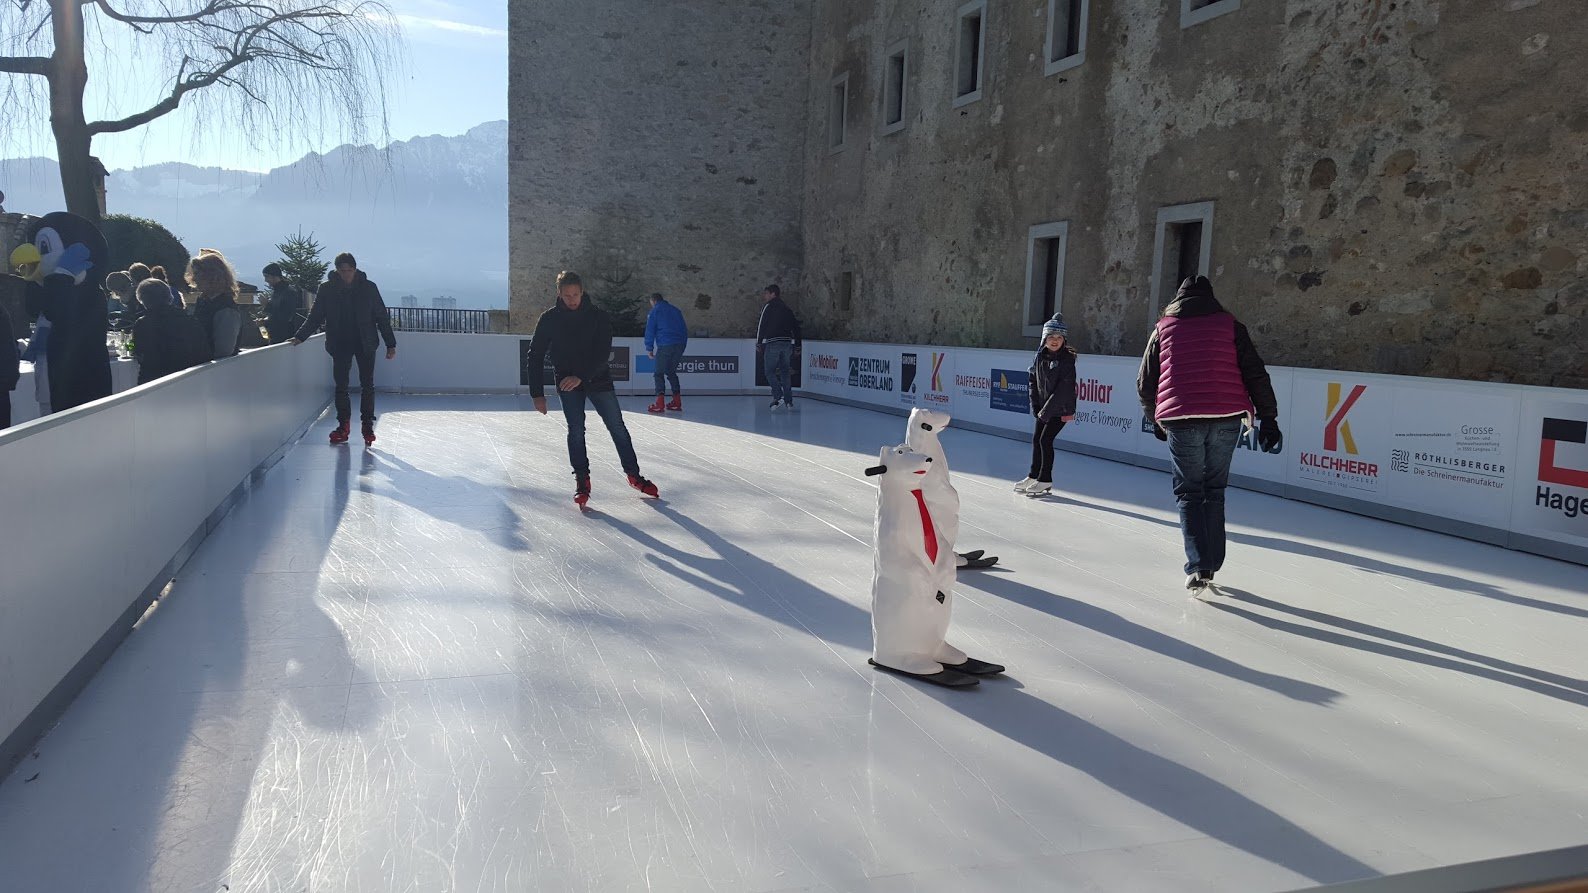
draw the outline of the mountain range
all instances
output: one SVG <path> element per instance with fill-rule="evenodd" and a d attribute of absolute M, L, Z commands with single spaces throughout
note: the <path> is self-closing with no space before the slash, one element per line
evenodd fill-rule
<path fill-rule="evenodd" d="M 263 173 L 168 163 L 111 171 L 107 184 L 107 212 L 149 218 L 167 226 L 192 253 L 204 247 L 219 249 L 233 262 L 243 280 L 262 284 L 258 270 L 281 255 L 273 246 L 300 231 L 324 245 L 328 264 L 337 251 L 351 251 L 393 306 L 411 294 L 427 307 L 435 297 L 452 296 L 460 308 L 506 308 L 508 301 L 507 197 L 507 121 L 479 124 L 461 136 L 425 136 L 380 147 L 345 145 L 323 154 L 312 153 L 289 165 Z M 0 160 L 0 186 L 7 211 L 40 214 L 64 208 L 58 167 L 52 158 Z"/>

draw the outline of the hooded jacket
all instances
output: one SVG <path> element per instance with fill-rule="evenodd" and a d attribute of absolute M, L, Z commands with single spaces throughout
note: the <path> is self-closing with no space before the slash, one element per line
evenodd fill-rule
<path fill-rule="evenodd" d="M 265 314 L 265 325 L 272 344 L 281 343 L 290 339 L 307 318 L 303 310 L 303 293 L 296 285 L 283 281 L 273 288 Z"/>
<path fill-rule="evenodd" d="M 612 348 L 612 334 L 608 317 L 586 294 L 577 310 L 570 309 L 560 299 L 538 319 L 525 362 L 532 397 L 544 397 L 544 382 L 540 371 L 549 355 L 554 369 L 554 382 L 573 375 L 581 379 L 581 389 L 587 392 L 610 391 L 615 390 L 609 365 Z"/>
<path fill-rule="evenodd" d="M 138 384 L 143 384 L 206 362 L 213 349 L 210 339 L 199 321 L 170 304 L 152 306 L 133 326 L 134 354 L 139 363 Z"/>
<path fill-rule="evenodd" d="M 325 348 L 329 354 L 373 354 L 383 339 L 387 349 L 395 349 L 396 343 L 387 308 L 375 283 L 362 271 L 356 271 L 352 284 L 344 283 L 334 268 L 318 289 L 314 305 L 304 323 L 293 337 L 301 341 L 310 337 L 324 327 L 326 333 Z"/>
<path fill-rule="evenodd" d="M 1139 399 L 1146 414 L 1157 422 L 1205 418 L 1227 418 L 1254 413 L 1259 420 L 1277 419 L 1277 402 L 1266 367 L 1256 350 L 1245 326 L 1221 307 L 1206 276 L 1185 281 L 1155 327 L 1144 354 L 1137 381 Z"/>
<path fill-rule="evenodd" d="M 1077 353 L 1066 342 L 1057 352 L 1044 348 L 1039 349 L 1028 372 L 1029 386 L 1028 391 L 1033 415 L 1040 421 L 1046 422 L 1075 414 L 1077 399 L 1076 385 L 1077 377 L 1076 367 Z"/>

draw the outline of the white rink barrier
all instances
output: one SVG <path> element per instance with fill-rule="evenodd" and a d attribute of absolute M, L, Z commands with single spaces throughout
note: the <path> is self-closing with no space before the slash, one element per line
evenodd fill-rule
<path fill-rule="evenodd" d="M 1252 438 L 1243 439 L 1231 473 L 1235 485 L 1585 564 L 1588 553 L 1588 392 L 1436 379 L 1270 367 L 1286 441 L 1281 455 L 1261 453 Z M 796 385 L 804 395 L 903 414 L 918 404 L 948 411 L 962 427 L 1023 439 L 1030 435 L 1027 375 L 1031 352 L 808 340 L 799 358 Z M 378 363 L 377 384 L 406 392 L 528 393 L 528 335 L 461 335 L 402 333 L 397 361 Z M 1168 450 L 1145 425 L 1135 391 L 1138 357 L 1080 356 L 1077 419 L 1057 441 L 1061 448 L 1166 470 Z M 691 339 L 680 376 L 685 395 L 766 393 L 750 339 Z M 611 367 L 620 394 L 653 394 L 651 367 L 639 338 L 615 338 Z"/>
<path fill-rule="evenodd" d="M 531 338 L 526 334 L 499 335 L 398 332 L 398 356 L 394 361 L 377 360 L 376 387 L 408 393 L 528 393 L 532 372 L 525 367 Z M 741 394 L 755 387 L 756 353 L 752 339 L 691 338 L 679 369 L 684 394 Z M 648 395 L 654 393 L 653 361 L 646 355 L 641 338 L 615 338 L 610 366 L 618 393 L 626 395 Z M 539 371 L 548 396 L 555 392 L 548 366 Z"/>
<path fill-rule="evenodd" d="M 1251 437 L 1243 439 L 1232 469 L 1232 480 L 1241 486 L 1588 565 L 1588 392 L 1450 380 L 1270 367 L 1285 438 L 1281 455 L 1262 454 Z M 1026 383 L 1031 352 L 882 344 L 807 341 L 802 355 L 804 393 L 853 404 L 904 412 L 918 404 L 944 410 L 963 426 L 1026 438 L 1031 430 Z M 1168 452 L 1145 421 L 1134 387 L 1139 358 L 1082 355 L 1078 364 L 1078 418 L 1059 438 L 1060 447 L 1156 468 L 1168 468 Z"/>
<path fill-rule="evenodd" d="M 326 407 L 331 397 L 330 362 L 318 339 L 300 348 L 270 347 L 208 364 L 76 408 L 0 431 L 0 694 L 0 778 L 18 760 L 73 699 L 184 562 L 261 472 L 279 459 Z"/>

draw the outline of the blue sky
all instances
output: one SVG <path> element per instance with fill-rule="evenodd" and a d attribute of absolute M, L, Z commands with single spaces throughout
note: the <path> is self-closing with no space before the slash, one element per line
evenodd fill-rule
<path fill-rule="evenodd" d="M 507 8 L 504 0 L 386 0 L 402 22 L 408 61 L 389 84 L 391 138 L 399 139 L 431 134 L 456 135 L 475 125 L 507 117 Z M 282 145 L 230 128 L 212 126 L 195 135 L 195 116 L 185 107 L 130 133 L 96 136 L 94 152 L 112 169 L 176 160 L 241 169 L 264 170 L 292 162 L 311 149 L 328 150 L 339 142 L 334 128 L 326 128 L 328 145 Z M 87 101 L 89 118 L 132 113 L 157 101 L 171 72 L 156 61 L 142 62 L 125 28 L 112 22 L 103 28 L 111 60 L 90 58 L 90 93 Z M 0 156 L 55 155 L 47 122 L 6 121 L 8 129 L 20 125 L 0 147 Z"/>

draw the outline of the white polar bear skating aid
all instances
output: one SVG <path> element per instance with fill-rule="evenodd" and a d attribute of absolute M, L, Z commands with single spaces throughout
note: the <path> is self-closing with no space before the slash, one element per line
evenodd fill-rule
<path fill-rule="evenodd" d="M 872 593 L 873 666 L 957 688 L 977 684 L 975 676 L 1002 672 L 1002 667 L 967 657 L 944 642 L 951 615 L 955 556 L 923 489 L 933 459 L 904 445 L 881 450 L 878 465 L 867 470 L 868 476 L 880 476 L 879 497 L 874 529 L 875 557 Z M 946 669 L 944 659 L 957 665 Z"/>
<path fill-rule="evenodd" d="M 955 548 L 958 543 L 958 520 L 960 505 L 958 493 L 951 483 L 946 455 L 940 440 L 940 434 L 951 423 L 951 416 L 940 411 L 916 408 L 909 414 L 905 443 L 913 449 L 932 458 L 933 462 L 928 474 L 925 489 L 928 502 L 937 517 L 941 519 L 948 536 L 950 547 Z M 997 556 L 986 556 L 981 549 L 966 553 L 955 552 L 958 558 L 957 566 L 962 569 L 985 569 L 998 563 Z"/>

